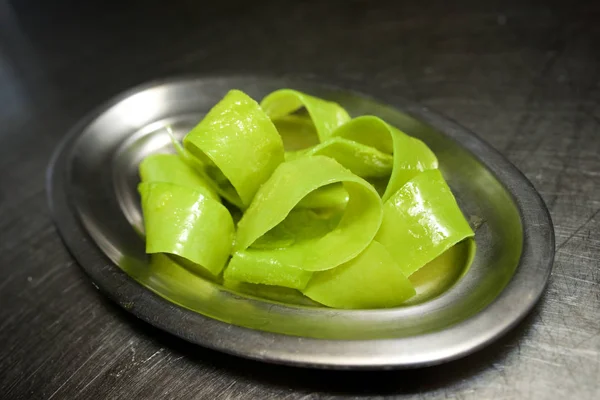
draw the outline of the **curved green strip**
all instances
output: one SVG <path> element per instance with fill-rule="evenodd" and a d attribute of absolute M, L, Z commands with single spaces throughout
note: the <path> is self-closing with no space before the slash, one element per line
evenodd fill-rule
<path fill-rule="evenodd" d="M 318 144 L 319 142 L 319 138 L 314 125 L 309 115 L 300 115 L 292 114 L 272 120 L 282 139 L 286 153 L 286 160 L 287 158 L 287 153 L 293 153 L 299 150 L 305 149 Z"/>
<path fill-rule="evenodd" d="M 153 154 L 146 157 L 139 165 L 139 173 L 142 182 L 159 182 L 172 183 L 177 185 L 184 186 L 197 190 L 206 196 L 220 202 L 219 196 L 209 183 L 191 168 L 180 156 L 173 154 Z"/>
<path fill-rule="evenodd" d="M 348 309 L 367 309 L 393 307 L 400 305 L 406 300 L 415 295 L 415 289 L 384 247 L 374 240 L 365 251 L 352 260 L 333 269 L 315 273 L 303 292 L 309 298 L 330 307 Z"/>
<path fill-rule="evenodd" d="M 234 250 L 251 252 L 256 257 L 266 260 L 274 264 L 310 271 L 317 271 L 333 268 L 353 258 L 368 246 L 380 226 L 382 215 L 381 200 L 372 186 L 347 170 L 334 160 L 321 156 L 314 156 L 295 160 L 281 164 L 266 183 L 261 187 L 252 203 L 238 224 L 238 228 Z M 253 249 L 251 246 L 262 236 L 282 222 L 291 211 L 307 195 L 318 188 L 337 182 L 342 182 L 349 199 L 338 225 L 322 237 L 317 237 L 295 242 L 288 247 L 266 250 Z"/>
<path fill-rule="evenodd" d="M 144 218 L 146 239 L 146 253 L 167 253 L 177 255 L 197 265 L 190 264 L 185 266 L 193 268 L 199 266 L 203 267 L 214 275 L 218 275 L 224 267 L 231 250 L 234 233 L 234 226 L 230 213 L 222 204 L 206 196 L 202 192 L 191 188 L 170 183 L 157 182 L 153 183 L 140 183 L 139 190 L 142 200 L 142 209 Z"/>
<path fill-rule="evenodd" d="M 312 120 L 321 142 L 327 139 L 334 130 L 350 120 L 348 113 L 342 107 L 336 103 L 317 98 L 295 90 L 287 89 L 282 89 L 271 93 L 264 98 L 260 104 L 270 118 L 274 120 L 287 116 L 305 107 Z"/>
<path fill-rule="evenodd" d="M 328 209 L 332 208 L 337 209 L 341 209 L 346 206 L 348 199 L 348 193 L 344 188 L 343 183 L 334 183 L 315 190 L 310 193 L 299 202 L 296 206 L 296 208 L 309 208 Z"/>
<path fill-rule="evenodd" d="M 295 289 L 303 289 L 311 278 L 312 272 L 296 268 L 290 267 L 280 263 L 274 258 L 266 256 L 261 257 L 250 252 L 242 252 L 235 252 L 224 273 L 224 280 L 252 283 L 254 284 L 275 285 Z"/>
<path fill-rule="evenodd" d="M 204 165 L 206 174 L 217 186 L 221 195 L 234 204 L 244 207 L 248 206 L 258 189 L 284 159 L 284 152 L 281 138 L 272 122 L 255 101 L 239 90 L 232 90 L 218 103 L 212 108 L 201 122 L 187 134 L 183 141 L 184 147 Z"/>
<path fill-rule="evenodd" d="M 437 159 L 431 150 L 421 141 L 408 135 L 393 127 L 377 117 L 371 116 L 362 116 L 356 118 L 332 132 L 332 137 L 336 137 L 351 140 L 374 149 L 385 154 L 393 154 L 392 169 L 384 192 L 382 196 L 383 202 L 388 199 L 407 182 L 422 171 L 434 169 L 438 167 Z M 373 159 L 356 157 L 355 162 L 362 163 L 367 168 L 372 168 Z M 377 178 L 384 175 L 377 176 L 373 175 L 368 176 L 360 175 L 366 178 Z M 349 162 L 341 162 L 346 168 L 351 168 Z M 331 155 L 337 159 L 335 154 Z"/>
<path fill-rule="evenodd" d="M 392 173 L 394 159 L 392 155 L 384 153 L 373 147 L 340 137 L 333 137 L 320 144 L 309 149 L 302 154 L 308 156 L 320 155 L 329 157 L 334 159 L 353 173 L 363 178 L 374 178 L 389 177 Z"/>
<path fill-rule="evenodd" d="M 472 237 L 474 233 L 463 215 L 440 171 L 436 169 L 422 172 L 407 183 L 388 200 L 384 204 L 384 219 L 375 239 L 385 246 L 405 275 L 409 276 L 423 266 L 465 238 Z"/>

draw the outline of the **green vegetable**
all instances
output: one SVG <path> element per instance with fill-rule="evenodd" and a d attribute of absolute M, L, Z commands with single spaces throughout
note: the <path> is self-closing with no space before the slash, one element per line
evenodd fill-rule
<path fill-rule="evenodd" d="M 271 93 L 262 100 L 260 105 L 271 119 L 276 120 L 280 119 L 300 110 L 303 106 L 307 111 L 318 134 L 320 141 L 324 141 L 329 137 L 332 131 L 350 120 L 348 113 L 336 103 L 317 98 L 295 90 L 287 89 L 282 89 Z"/>
<path fill-rule="evenodd" d="M 310 193 L 299 202 L 296 207 L 301 208 L 344 208 L 348 201 L 348 193 L 344 188 L 343 184 L 339 183 L 335 183 L 333 184 L 327 185 L 315 190 Z"/>
<path fill-rule="evenodd" d="M 234 233 L 234 225 L 230 214 L 223 205 L 199 191 L 191 188 L 170 183 L 156 182 L 152 183 L 140 183 L 139 190 L 142 200 L 142 209 L 145 223 L 146 245 L 147 254 L 164 253 L 177 255 L 190 261 L 192 266 L 202 267 L 214 275 L 218 275 L 224 267 L 231 250 Z"/>
<path fill-rule="evenodd" d="M 422 171 L 438 168 L 437 158 L 425 144 L 419 140 L 411 137 L 391 126 L 379 118 L 372 116 L 362 116 L 354 119 L 331 133 L 333 138 L 341 138 L 354 141 L 362 145 L 356 153 L 355 159 L 351 162 L 341 162 L 335 154 L 330 155 L 345 166 L 361 176 L 368 178 L 390 177 L 385 186 L 385 191 L 381 197 L 385 201 L 390 197 L 407 182 Z M 352 164 L 362 165 L 370 171 L 377 171 L 376 166 L 385 165 L 386 169 L 381 169 L 379 174 L 364 172 Z M 386 154 L 393 154 L 393 161 L 388 161 L 382 157 Z M 370 153 L 367 149 L 371 149 Z"/>
<path fill-rule="evenodd" d="M 465 271 L 474 254 L 473 233 L 439 170 L 437 158 L 423 142 L 409 136 L 374 116 L 363 116 L 351 120 L 347 112 L 338 104 L 289 89 L 281 89 L 265 97 L 260 105 L 238 90 L 231 90 L 183 140 L 183 146 L 170 134 L 178 154 L 158 154 L 147 157 L 140 165 L 142 207 L 146 234 L 146 252 L 153 255 L 151 269 L 169 281 L 169 287 L 182 291 L 187 270 L 243 293 L 296 304 L 310 304 L 314 301 L 330 307 L 352 309 L 384 308 L 422 301 L 446 289 Z M 219 196 L 227 200 L 223 206 Z"/>
<path fill-rule="evenodd" d="M 283 143 L 274 125 L 254 100 L 238 90 L 232 90 L 216 105 L 212 108 L 201 122 L 186 135 L 183 141 L 184 147 L 204 165 L 206 174 L 214 183 L 222 196 L 232 203 L 243 208 L 249 205 L 258 189 L 269 177 L 284 159 Z"/>
<path fill-rule="evenodd" d="M 357 176 L 364 178 L 374 178 L 389 177 L 392 172 L 394 157 L 390 154 L 386 154 L 373 147 L 340 137 L 331 137 L 331 138 L 307 151 L 303 152 L 302 156 L 309 156 L 320 155 L 329 157 L 334 159 Z M 348 125 L 353 123 L 349 121 Z"/>
<path fill-rule="evenodd" d="M 381 200 L 373 187 L 363 180 L 345 169 L 334 160 L 321 156 L 300 158 L 281 164 L 266 183 L 261 187 L 247 211 L 239 222 L 234 251 L 238 252 L 245 251 L 266 262 L 307 271 L 318 271 L 333 268 L 353 258 L 366 248 L 375 235 L 381 222 L 382 212 Z M 251 245 L 268 232 L 282 222 L 303 197 L 316 189 L 337 182 L 342 182 L 348 194 L 349 199 L 338 225 L 324 236 L 298 241 L 287 247 L 265 250 L 252 249 Z"/>
<path fill-rule="evenodd" d="M 256 284 L 274 285 L 296 289 L 303 289 L 311 278 L 312 272 L 288 266 L 280 262 L 275 258 L 263 253 L 256 254 L 252 252 L 236 252 L 233 256 L 224 274 L 224 279 L 232 281 L 246 282 Z"/>
<path fill-rule="evenodd" d="M 384 247 L 376 241 L 372 241 L 368 248 L 357 257 L 336 268 L 325 271 L 315 273 L 303 293 L 310 298 L 329 307 L 356 309 L 381 308 L 398 306 L 415 294 L 415 290 L 409 281 Z"/>
<path fill-rule="evenodd" d="M 206 196 L 215 200 L 220 201 L 219 196 L 209 183 L 190 167 L 180 156 L 173 154 L 153 154 L 146 157 L 140 164 L 139 171 L 142 182 L 164 182 L 189 187 L 198 191 Z"/>
<path fill-rule="evenodd" d="M 474 233 L 465 219 L 454 197 L 439 170 L 430 170 L 421 173 L 408 182 L 389 199 L 384 204 L 384 219 L 375 239 L 385 246 L 396 263 L 405 275 L 409 276 L 426 264 L 465 238 L 472 237 Z"/>

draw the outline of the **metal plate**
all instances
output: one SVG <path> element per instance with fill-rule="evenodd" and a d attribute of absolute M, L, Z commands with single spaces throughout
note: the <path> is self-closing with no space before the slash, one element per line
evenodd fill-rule
<path fill-rule="evenodd" d="M 94 283 L 113 300 L 143 320 L 194 343 L 238 355 L 271 362 L 326 368 L 405 368 L 436 364 L 468 354 L 497 338 L 516 324 L 529 312 L 544 290 L 550 273 L 554 254 L 554 233 L 549 215 L 540 197 L 524 176 L 498 153 L 474 135 L 452 122 L 416 105 L 407 103 L 391 93 L 379 92 L 377 101 L 367 97 L 368 89 L 346 84 L 343 89 L 317 83 L 310 79 L 299 80 L 250 77 L 201 77 L 176 79 L 157 82 L 132 90 L 111 101 L 78 124 L 66 138 L 55 154 L 48 175 L 49 199 L 56 223 L 67 246 Z M 137 164 L 147 154 L 165 149 L 168 144 L 165 128 L 182 137 L 230 88 L 239 88 L 258 100 L 267 93 L 281 87 L 290 87 L 339 102 L 353 115 L 376 115 L 427 143 L 438 156 L 441 168 L 466 215 L 481 224 L 476 233 L 477 251 L 471 269 L 445 292 L 431 300 L 418 304 L 386 310 L 338 310 L 268 301 L 232 291 L 181 270 L 166 275 L 154 274 L 148 269 L 143 242 L 135 229 L 142 221 L 135 187 L 137 183 Z"/>

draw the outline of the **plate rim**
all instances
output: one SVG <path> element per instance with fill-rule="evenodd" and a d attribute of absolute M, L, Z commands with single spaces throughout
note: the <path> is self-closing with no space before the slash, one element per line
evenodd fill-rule
<path fill-rule="evenodd" d="M 63 138 L 52 155 L 46 174 L 46 190 L 51 213 L 65 247 L 102 293 L 132 314 L 156 327 L 192 343 L 234 355 L 267 362 L 316 368 L 355 369 L 395 369 L 421 367 L 444 363 L 470 354 L 499 338 L 518 324 L 536 305 L 548 284 L 555 253 L 555 236 L 550 214 L 542 198 L 522 172 L 500 153 L 478 136 L 449 118 L 417 104 L 410 102 L 382 87 L 373 88 L 355 81 L 323 79 L 314 76 L 286 75 L 255 75 L 181 75 L 147 82 L 120 93 L 94 109 L 76 123 Z M 381 102 L 432 126 L 470 152 L 506 186 L 517 207 L 523 228 L 523 244 L 521 257 L 513 276 L 498 296 L 486 307 L 467 319 L 442 330 L 415 336 L 389 339 L 349 340 L 315 339 L 267 332 L 238 326 L 216 320 L 170 302 L 144 287 L 124 272 L 103 253 L 91 237 L 72 208 L 66 194 L 65 177 L 70 150 L 85 127 L 106 110 L 133 95 L 157 87 L 192 81 L 224 80 L 225 79 L 266 79 L 296 81 L 342 90 Z M 537 268 L 541 270 L 540 278 L 532 288 L 530 283 L 518 279 L 523 269 Z M 528 296 L 516 311 L 511 308 L 510 295 L 525 290 L 528 285 Z M 472 325 L 478 333 L 475 337 L 448 341 Z M 509 317 L 501 321 L 485 315 L 510 309 Z M 407 350 L 422 347 L 428 344 L 429 350 L 416 354 Z M 386 348 L 376 355 L 368 352 L 381 346 Z M 160 309 L 161 318 L 155 318 L 155 309 Z M 349 344 L 353 347 L 352 355 L 348 353 Z M 534 257 L 534 249 L 542 253 Z M 369 95 L 375 88 L 378 95 Z M 193 326 L 202 326 L 196 331 Z M 327 350 L 320 353 L 319 347 Z"/>

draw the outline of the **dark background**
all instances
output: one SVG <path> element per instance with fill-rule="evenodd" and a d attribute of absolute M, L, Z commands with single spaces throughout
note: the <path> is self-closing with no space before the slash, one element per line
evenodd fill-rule
<path fill-rule="evenodd" d="M 163 398 L 300 399 L 387 395 L 419 399 L 556 398 L 593 399 L 600 391 L 600 1 L 573 1 L 258 1 L 167 2 L 139 1 L 112 2 L 0 0 L 0 399 L 124 398 Z M 88 111 L 119 92 L 145 81 L 182 73 L 207 74 L 295 74 L 337 77 L 369 83 L 375 95 L 384 86 L 454 119 L 491 143 L 527 175 L 546 201 L 556 226 L 557 256 L 548 291 L 530 317 L 500 341 L 467 358 L 442 366 L 418 370 L 364 373 L 315 371 L 260 364 L 192 346 L 137 320 L 100 296 L 63 246 L 52 223 L 45 197 L 44 175 L 52 151 L 66 131 Z"/>

